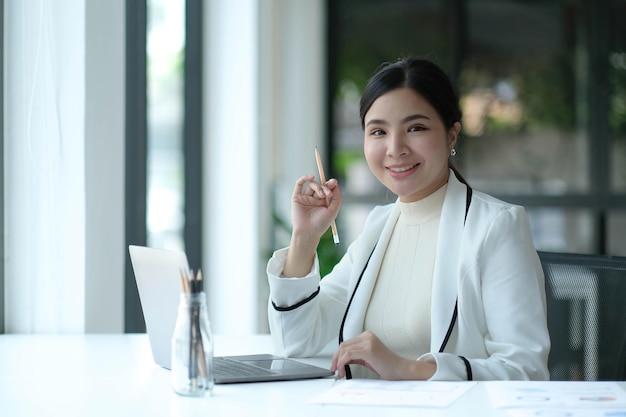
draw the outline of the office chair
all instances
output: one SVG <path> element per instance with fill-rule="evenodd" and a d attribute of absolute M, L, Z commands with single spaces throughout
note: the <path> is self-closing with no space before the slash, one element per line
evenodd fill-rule
<path fill-rule="evenodd" d="M 551 380 L 626 380 L 626 257 L 545 252 L 539 252 L 546 280 L 548 327 L 550 334 L 552 345 L 548 363 Z"/>

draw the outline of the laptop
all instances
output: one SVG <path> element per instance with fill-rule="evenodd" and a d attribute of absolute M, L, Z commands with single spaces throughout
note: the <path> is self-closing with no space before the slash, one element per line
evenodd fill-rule
<path fill-rule="evenodd" d="M 187 256 L 184 252 L 151 248 L 142 246 L 130 245 L 129 252 L 138 290 L 151 349 L 155 363 L 167 369 L 171 369 L 171 340 L 176 321 L 181 290 L 180 270 L 189 271 Z M 294 360 L 269 354 L 252 354 L 254 355 L 213 357 L 215 384 L 293 380 L 317 378 L 332 376 L 332 372 L 326 369 Z"/>

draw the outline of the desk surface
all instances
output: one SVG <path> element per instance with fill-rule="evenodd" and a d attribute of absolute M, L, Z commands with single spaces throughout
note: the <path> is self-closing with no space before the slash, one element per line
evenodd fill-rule
<path fill-rule="evenodd" d="M 321 416 L 325 417 L 355 415 L 362 417 L 381 415 L 381 407 L 336 406 L 307 404 L 308 400 L 331 388 L 335 382 L 333 378 L 288 382 L 272 382 L 248 384 L 216 385 L 212 396 L 204 398 L 187 398 L 176 395 L 171 388 L 170 372 L 154 364 L 146 334 L 134 335 L 0 335 L 0 408 L 2 416 L 205 416 L 272 416 Z M 479 383 L 448 408 L 419 408 L 419 416 L 507 416 L 504 411 L 492 408 L 483 385 Z M 272 353 L 269 335 L 246 336 L 216 337 L 216 355 L 259 353 Z M 384 415 L 416 416 L 416 409 L 396 407 L 384 410 Z M 307 361 L 324 366 L 330 362 L 330 357 L 324 356 Z"/>

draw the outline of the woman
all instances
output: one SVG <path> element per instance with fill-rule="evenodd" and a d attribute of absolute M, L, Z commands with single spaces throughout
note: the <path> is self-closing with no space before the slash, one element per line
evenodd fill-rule
<path fill-rule="evenodd" d="M 543 272 L 533 243 L 525 210 L 471 189 L 450 163 L 461 128 L 461 111 L 450 81 L 440 68 L 426 59 L 406 58 L 382 67 L 368 82 L 361 99 L 361 123 L 364 130 L 364 153 L 369 167 L 380 182 L 399 197 L 394 204 L 376 207 L 370 214 L 362 232 L 330 274 L 320 281 L 316 249 L 321 237 L 337 215 L 341 202 L 340 187 L 334 178 L 322 187 L 312 175 L 298 178 L 292 197 L 292 235 L 289 247 L 275 252 L 266 267 L 270 286 L 269 323 L 276 349 L 288 356 L 313 356 L 338 336 L 340 344 L 330 367 L 341 377 L 429 380 L 546 380 L 549 345 Z"/>

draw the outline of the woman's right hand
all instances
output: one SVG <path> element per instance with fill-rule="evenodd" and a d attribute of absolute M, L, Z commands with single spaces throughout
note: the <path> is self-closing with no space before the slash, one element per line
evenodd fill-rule
<path fill-rule="evenodd" d="M 291 205 L 291 213 L 293 230 L 292 233 L 313 238 L 319 240 L 324 233 L 326 232 L 337 215 L 342 201 L 339 187 L 336 179 L 329 179 L 324 187 L 316 181 L 314 176 L 304 176 L 299 178 L 296 182 L 292 196 Z"/>
<path fill-rule="evenodd" d="M 292 196 L 291 205 L 292 235 L 287 258 L 283 271 L 285 277 L 303 277 L 310 271 L 318 244 L 322 235 L 326 232 L 337 215 L 342 202 L 340 190 L 336 179 L 329 179 L 324 187 L 316 181 L 314 176 L 302 176 L 296 182 Z"/>

